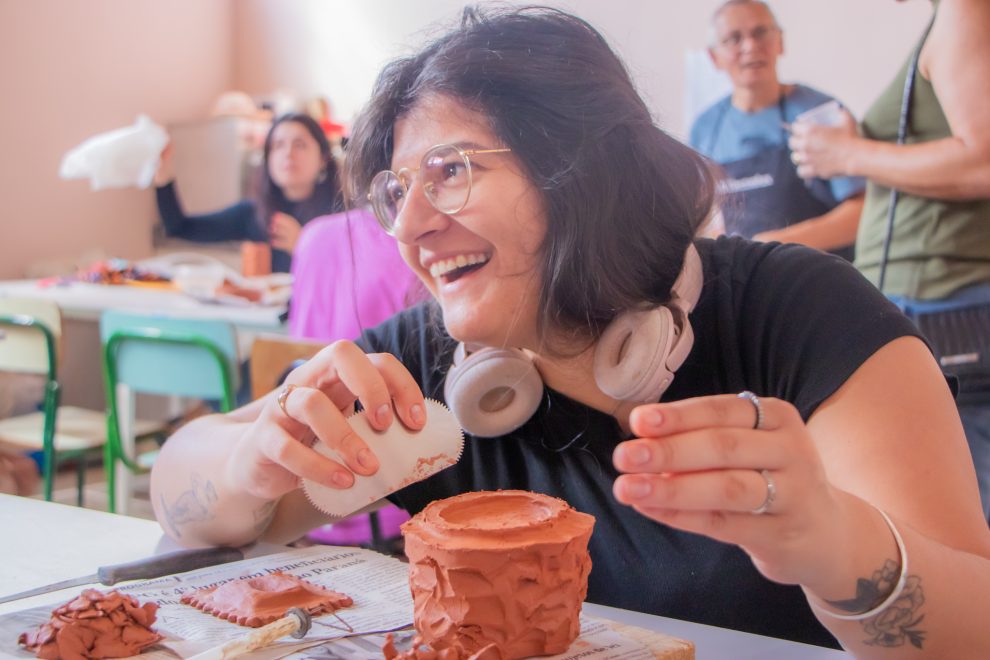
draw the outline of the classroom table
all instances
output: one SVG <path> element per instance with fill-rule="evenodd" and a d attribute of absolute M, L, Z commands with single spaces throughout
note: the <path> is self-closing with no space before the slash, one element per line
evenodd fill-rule
<path fill-rule="evenodd" d="M 4 533 L 4 542 L 0 544 L 0 564 L 3 568 L 0 584 L 0 594 L 13 593 L 56 581 L 93 573 L 97 566 L 131 561 L 153 554 L 177 549 L 176 545 L 164 536 L 156 522 L 9 495 L 0 495 L 0 528 Z M 696 659 L 701 660 L 835 660 L 852 657 L 839 651 L 657 616 L 586 603 L 583 610 L 589 614 L 692 641 L 696 646 Z M 61 603 L 80 592 L 82 586 L 0 605 L 0 614 L 45 604 Z M 284 549 L 277 546 L 260 546 L 254 553 Z"/>
<path fill-rule="evenodd" d="M 44 299 L 56 303 L 67 319 L 98 321 L 102 312 L 108 309 L 119 309 L 193 318 L 202 318 L 228 321 L 239 328 L 261 331 L 276 331 L 283 325 L 280 316 L 286 312 L 286 305 L 235 305 L 201 301 L 173 289 L 159 286 L 121 285 L 108 285 L 77 281 L 68 281 L 52 284 L 37 280 L 0 280 L 0 296 Z"/>
<path fill-rule="evenodd" d="M 100 314 L 109 309 L 115 309 L 178 317 L 222 320 L 233 324 L 237 332 L 239 350 L 243 361 L 248 356 L 253 339 L 261 333 L 284 334 L 287 326 L 281 319 L 287 309 L 287 305 L 227 305 L 200 301 L 173 289 L 146 286 L 108 285 L 74 281 L 50 284 L 37 280 L 0 280 L 0 297 L 36 298 L 57 303 L 62 313 L 63 326 L 59 372 L 63 404 L 103 411 L 105 404 L 101 376 L 99 325 Z M 138 403 L 138 416 L 147 419 L 164 419 L 174 416 L 178 406 L 173 402 L 162 403 L 143 396 Z"/>

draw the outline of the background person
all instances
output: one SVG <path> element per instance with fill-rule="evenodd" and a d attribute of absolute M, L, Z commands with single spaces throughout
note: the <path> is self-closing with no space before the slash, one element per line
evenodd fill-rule
<path fill-rule="evenodd" d="M 933 3 L 934 21 L 926 38 L 919 43 L 920 53 L 911 101 L 911 110 L 905 145 L 895 144 L 908 61 L 865 115 L 860 136 L 852 118 L 846 115 L 843 126 L 831 128 L 796 123 L 791 143 L 802 176 L 862 176 L 868 179 L 867 195 L 858 234 L 855 266 L 877 284 L 887 227 L 891 186 L 901 191 L 895 211 L 883 291 L 910 315 L 990 304 L 990 118 L 983 106 L 990 93 L 990 4 L 977 0 L 943 0 Z M 964 394 L 958 408 L 977 469 L 985 514 L 990 518 L 990 404 L 965 402 Z"/>
<path fill-rule="evenodd" d="M 0 448 L 0 493 L 25 496 L 30 496 L 37 493 L 40 480 L 39 470 L 36 463 L 31 458 L 16 451 Z"/>
<path fill-rule="evenodd" d="M 271 243 L 271 272 L 286 272 L 290 270 L 292 252 L 298 240 L 301 226 L 313 218 L 342 210 L 338 171 L 327 138 L 318 123 L 305 113 L 289 113 L 281 116 L 274 121 L 265 140 L 263 154 L 262 182 L 257 200 L 245 200 L 212 213 L 190 216 L 183 211 L 175 186 L 170 146 L 163 152 L 161 165 L 155 177 L 156 195 L 159 212 L 167 235 L 192 241 L 205 242 L 237 240 Z"/>
<path fill-rule="evenodd" d="M 467 491 L 517 487 L 551 494 L 596 517 L 588 598 L 593 602 L 814 643 L 841 644 L 859 657 L 958 657 L 990 654 L 983 612 L 971 604 L 990 589 L 990 534 L 981 516 L 975 478 L 948 387 L 912 324 L 846 263 L 802 247 L 761 244 L 728 237 L 694 242 L 695 232 L 710 214 L 715 185 L 704 159 L 657 128 L 621 62 L 593 27 L 558 10 L 529 8 L 467 14 L 459 27 L 384 70 L 352 135 L 347 159 L 355 200 L 370 190 L 376 215 L 437 302 L 405 311 L 354 342 L 338 341 L 290 374 L 281 407 L 275 392 L 234 413 L 195 420 L 166 442 L 152 473 L 152 499 L 165 532 L 185 545 L 247 542 L 260 536 L 287 539 L 302 534 L 320 517 L 299 489 L 300 477 L 344 489 L 390 458 L 373 454 L 344 419 L 359 399 L 375 429 L 397 422 L 418 430 L 425 424 L 424 395 L 443 400 L 455 344 L 512 348 L 542 382 L 536 410 L 484 438 L 468 437 L 458 464 L 394 494 L 390 499 L 415 513 L 432 500 Z M 677 373 L 666 392 L 660 379 L 635 394 L 615 394 L 628 360 L 639 367 L 641 349 Z M 625 323 L 635 324 L 647 310 L 679 330 L 641 344 L 634 355 L 613 362 Z M 215 496 L 196 519 L 176 515 L 196 483 L 209 483 Z M 314 435 L 340 454 L 336 461 L 313 451 L 305 442 Z"/>
<path fill-rule="evenodd" d="M 846 177 L 802 179 L 797 173 L 788 149 L 786 128 L 799 114 L 834 99 L 826 94 L 800 84 L 781 84 L 776 70 L 777 60 L 783 53 L 783 33 L 768 5 L 760 0 L 728 0 L 717 9 L 712 18 L 712 43 L 708 51 L 714 66 L 728 75 L 733 87 L 732 93 L 703 112 L 691 127 L 689 144 L 721 165 L 726 174 L 725 195 L 722 211 L 725 233 L 767 241 L 795 242 L 822 249 L 836 251 L 851 260 L 864 186 L 862 179 Z"/>

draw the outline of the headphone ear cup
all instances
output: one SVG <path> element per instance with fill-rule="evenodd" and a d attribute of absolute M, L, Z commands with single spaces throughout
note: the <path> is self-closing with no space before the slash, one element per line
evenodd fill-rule
<path fill-rule="evenodd" d="M 461 425 L 469 434 L 480 437 L 497 437 L 522 426 L 536 411 L 542 399 L 544 386 L 538 372 L 529 357 L 522 350 L 511 348 L 500 349 L 484 348 L 468 355 L 462 343 L 455 352 L 454 361 L 446 377 L 444 391 L 446 403 Z"/>
<path fill-rule="evenodd" d="M 674 375 L 667 367 L 667 359 L 677 341 L 677 329 L 671 311 L 665 307 L 659 307 L 648 311 L 623 313 L 610 323 L 596 346 L 594 360 L 594 376 L 599 387 L 603 392 L 618 400 L 640 402 L 657 402 L 672 380 Z"/>

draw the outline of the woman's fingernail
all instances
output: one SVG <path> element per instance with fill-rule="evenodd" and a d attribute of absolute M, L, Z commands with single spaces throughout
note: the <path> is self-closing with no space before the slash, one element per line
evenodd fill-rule
<path fill-rule="evenodd" d="M 425 421 L 425 413 L 423 407 L 419 404 L 414 404 L 410 409 L 410 416 L 413 422 L 418 425 L 422 425 Z"/>
<path fill-rule="evenodd" d="M 644 420 L 651 429 L 659 429 L 663 423 L 664 419 L 663 414 L 657 409 L 651 409 L 644 415 Z"/>
<path fill-rule="evenodd" d="M 389 424 L 391 416 L 391 407 L 387 404 L 383 404 L 376 410 L 375 417 L 379 426 L 384 427 Z"/>
<path fill-rule="evenodd" d="M 637 499 L 645 497 L 651 494 L 652 491 L 652 487 L 647 481 L 635 480 L 633 481 L 629 481 L 625 486 L 625 491 L 626 495 L 632 498 Z"/>
<path fill-rule="evenodd" d="M 625 448 L 623 453 L 627 461 L 634 465 L 641 465 L 647 463 L 651 457 L 651 453 L 648 448 L 640 444 L 635 444 Z"/>
<path fill-rule="evenodd" d="M 379 464 L 373 452 L 369 449 L 365 448 L 360 450 L 357 455 L 357 463 L 363 468 L 367 470 L 373 470 L 377 468 Z"/>
<path fill-rule="evenodd" d="M 350 473 L 343 471 L 335 471 L 331 478 L 332 482 L 338 487 L 343 488 L 349 488 L 352 484 L 352 477 Z"/>

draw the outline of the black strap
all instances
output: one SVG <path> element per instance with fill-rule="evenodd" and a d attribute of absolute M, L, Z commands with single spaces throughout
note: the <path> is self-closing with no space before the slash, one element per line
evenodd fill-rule
<path fill-rule="evenodd" d="M 896 144 L 900 145 L 904 143 L 907 133 L 911 107 L 911 99 L 921 51 L 926 41 L 935 19 L 934 14 L 908 64 L 902 97 Z M 885 234 L 882 248 L 877 287 L 882 292 L 884 287 L 885 277 L 893 231 L 896 208 L 899 198 L 899 189 L 891 187 Z"/>

